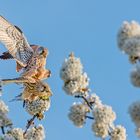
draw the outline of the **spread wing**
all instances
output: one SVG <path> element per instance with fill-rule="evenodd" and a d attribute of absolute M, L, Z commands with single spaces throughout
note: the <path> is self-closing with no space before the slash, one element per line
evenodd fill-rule
<path fill-rule="evenodd" d="M 29 60 L 32 56 L 33 54 L 33 50 L 28 43 L 24 35 L 20 29 L 16 26 L 15 26 L 10 23 L 5 19 L 1 16 L 0 17 L 0 42 L 2 42 L 8 50 L 8 51 L 11 55 L 21 66 L 26 67 Z"/>

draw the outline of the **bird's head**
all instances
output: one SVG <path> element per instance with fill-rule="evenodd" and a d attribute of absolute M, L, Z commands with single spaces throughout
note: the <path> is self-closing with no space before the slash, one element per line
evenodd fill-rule
<path fill-rule="evenodd" d="M 39 94 L 41 94 L 47 96 L 48 98 L 52 96 L 52 92 L 48 84 L 46 83 L 40 82 L 39 86 L 38 87 Z"/>
<path fill-rule="evenodd" d="M 36 55 L 43 56 L 43 57 L 47 57 L 48 53 L 49 53 L 47 48 L 41 46 L 35 45 L 30 45 L 34 51 Z"/>
<path fill-rule="evenodd" d="M 47 57 L 48 53 L 48 52 L 47 48 L 45 48 L 41 46 L 36 50 L 36 53 L 39 55 L 43 55 L 41 56 Z"/>

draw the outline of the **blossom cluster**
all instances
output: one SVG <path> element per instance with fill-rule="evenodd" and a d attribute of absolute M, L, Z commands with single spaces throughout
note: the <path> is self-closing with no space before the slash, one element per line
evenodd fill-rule
<path fill-rule="evenodd" d="M 114 122 L 116 118 L 116 114 L 112 109 L 112 107 L 107 105 L 103 104 L 99 97 L 94 93 L 92 94 L 88 93 L 90 92 L 88 85 L 89 85 L 89 79 L 83 70 L 83 66 L 81 63 L 80 58 L 76 58 L 72 52 L 69 56 L 69 58 L 65 60 L 60 71 L 60 76 L 64 83 L 63 90 L 69 95 L 73 96 L 77 98 L 83 99 L 79 102 L 74 102 L 72 106 L 71 106 L 68 114 L 68 118 L 72 121 L 74 125 L 80 128 L 82 128 L 85 124 L 87 119 L 92 119 L 93 121 L 91 127 L 92 132 L 93 130 L 94 135 L 103 139 L 108 137 L 112 140 L 126 140 L 126 130 L 123 126 L 119 125 L 114 125 Z"/>
<path fill-rule="evenodd" d="M 42 99 L 40 98 L 36 100 L 31 102 L 27 101 L 25 101 L 25 108 L 26 110 L 29 114 L 35 116 L 33 115 L 40 114 L 44 115 L 42 114 L 50 108 L 50 99 Z"/>
<path fill-rule="evenodd" d="M 9 130 L 2 136 L 1 135 L 1 140 L 44 140 L 45 138 L 45 134 L 44 127 L 41 125 L 36 126 L 38 127 L 33 127 L 29 129 L 26 133 L 27 134 L 24 134 L 24 130 L 20 128 L 13 128 Z"/>
<path fill-rule="evenodd" d="M 0 126 L 3 135 L 1 136 L 0 137 L 1 140 L 44 140 L 45 138 L 45 134 L 44 127 L 41 125 L 36 126 L 34 123 L 34 119 L 36 118 L 40 120 L 42 120 L 44 117 L 44 113 L 49 110 L 51 102 L 50 99 L 50 97 L 52 94 L 51 90 L 48 84 L 41 81 L 34 83 L 24 83 L 22 88 L 23 90 L 21 94 L 19 95 L 14 99 L 11 101 L 15 101 L 19 100 L 23 102 L 23 106 L 27 112 L 28 113 L 33 116 L 30 120 L 28 120 L 26 125 L 26 129 L 24 130 L 20 128 L 14 128 L 11 120 L 7 117 L 7 113 L 9 112 L 8 108 L 2 100 L 0 100 Z M 4 79 L 0 80 L 0 90 L 2 96 L 2 87 L 5 83 L 14 82 L 15 82 L 15 79 Z M 16 78 L 16 82 L 18 81 Z"/>
<path fill-rule="evenodd" d="M 128 111 L 130 115 L 131 119 L 134 123 L 136 126 L 136 131 L 135 131 L 137 136 L 140 137 L 140 101 L 135 101 L 137 102 L 132 103 L 129 108 L 129 111 Z"/>
<path fill-rule="evenodd" d="M 81 63 L 79 58 L 75 58 L 73 53 L 72 52 L 69 56 L 69 59 L 65 59 L 65 60 L 60 71 L 60 76 L 63 80 L 64 81 L 64 85 L 63 88 L 65 92 L 69 95 L 75 96 L 78 95 L 85 95 L 85 91 L 87 88 L 89 84 L 89 79 L 86 73 L 83 72 L 83 67 Z"/>
<path fill-rule="evenodd" d="M 122 52 L 123 52 L 129 56 L 130 63 L 134 66 L 130 74 L 131 84 L 132 82 L 133 86 L 140 88 L 140 54 L 140 25 L 139 23 L 135 21 L 127 22 L 125 21 L 120 28 L 118 32 L 117 40 L 118 42 L 118 46 Z M 133 122 L 135 123 L 136 127 L 136 133 L 140 138 L 140 101 L 135 101 L 137 102 L 132 103 L 129 108 L 129 111 L 128 111 Z"/>
<path fill-rule="evenodd" d="M 24 85 L 23 91 L 25 91 L 25 87 L 26 88 L 26 90 L 28 85 L 28 89 L 29 89 L 27 93 L 30 92 L 31 95 L 36 95 L 40 93 L 41 95 L 37 97 L 33 100 L 32 101 L 27 99 L 25 101 L 22 97 L 23 94 L 26 94 L 26 91 L 25 93 L 23 92 L 14 99 L 15 100 L 20 100 L 24 102 L 24 107 L 27 112 L 34 117 L 29 120 L 28 120 L 25 131 L 21 128 L 14 128 L 13 125 L 12 121 L 7 117 L 8 115 L 9 110 L 7 105 L 5 104 L 3 100 L 0 100 L 0 127 L 2 131 L 2 135 L 0 137 L 1 140 L 45 140 L 45 131 L 43 126 L 39 124 L 37 127 L 34 123 L 35 122 L 33 122 L 36 117 L 40 120 L 44 118 L 44 114 L 50 107 L 50 98 L 47 96 L 52 94 L 50 89 L 41 87 L 45 85 L 45 83 L 41 85 L 38 85 L 39 87 L 40 88 L 36 87 L 36 85 L 32 84 L 27 84 L 27 87 Z M 1 88 L 1 93 L 3 84 L 2 83 L 0 84 Z M 2 96 L 2 93 L 1 94 Z M 31 94 L 32 93 L 34 94 Z"/>
<path fill-rule="evenodd" d="M 132 84 L 136 87 L 140 87 L 140 62 L 139 64 L 140 56 L 140 27 L 139 23 L 138 23 L 135 21 L 127 22 L 125 21 L 120 28 L 118 34 L 117 38 L 118 44 L 118 46 L 122 52 L 123 52 L 129 56 L 129 59 L 132 64 L 135 64 L 131 72 L 130 76 Z"/>
<path fill-rule="evenodd" d="M 140 25 L 135 21 L 131 21 L 130 23 L 126 21 L 125 21 L 119 30 L 118 35 L 118 46 L 120 49 L 122 51 L 128 55 L 129 55 L 130 58 L 139 58 L 140 56 L 140 39 L 139 41 L 140 37 Z"/>
<path fill-rule="evenodd" d="M 8 114 L 9 110 L 7 105 L 1 100 L 0 101 L 0 126 L 3 130 L 4 127 L 11 127 L 12 125 L 12 121 L 8 118 Z"/>
<path fill-rule="evenodd" d="M 41 125 L 36 126 L 32 126 L 30 129 L 24 130 L 21 128 L 14 128 L 13 125 L 12 121 L 7 117 L 7 115 L 9 111 L 8 107 L 1 99 L 0 101 L 0 127 L 2 131 L 3 136 L 2 134 L 0 137 L 1 140 L 44 140 L 45 138 L 45 131 L 43 126 Z"/>

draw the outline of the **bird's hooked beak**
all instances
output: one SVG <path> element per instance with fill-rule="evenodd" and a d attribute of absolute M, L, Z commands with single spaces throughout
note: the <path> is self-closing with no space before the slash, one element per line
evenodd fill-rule
<path fill-rule="evenodd" d="M 51 97 L 53 95 L 52 92 L 48 92 L 48 97 Z"/>
<path fill-rule="evenodd" d="M 45 57 L 47 57 L 49 53 L 47 48 L 44 48 L 43 54 L 41 54 Z"/>

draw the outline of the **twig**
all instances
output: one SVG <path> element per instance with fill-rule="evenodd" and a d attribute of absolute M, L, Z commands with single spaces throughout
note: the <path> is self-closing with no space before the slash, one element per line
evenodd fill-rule
<path fill-rule="evenodd" d="M 86 118 L 94 120 L 94 117 L 89 116 L 85 116 Z"/>
<path fill-rule="evenodd" d="M 84 96 L 77 95 L 74 97 L 78 98 L 82 98 L 87 104 L 92 111 L 93 109 L 91 105 L 88 101 Z"/>
<path fill-rule="evenodd" d="M 23 109 L 25 107 L 26 101 L 24 99 L 23 104 Z"/>
<path fill-rule="evenodd" d="M 1 126 L 2 135 L 3 134 L 5 134 L 5 131 L 3 126 Z"/>
<path fill-rule="evenodd" d="M 33 122 L 37 116 L 38 115 L 34 115 L 29 121 L 28 119 L 28 122 L 26 126 L 26 129 L 23 135 L 25 135 L 30 126 L 34 123 Z"/>

